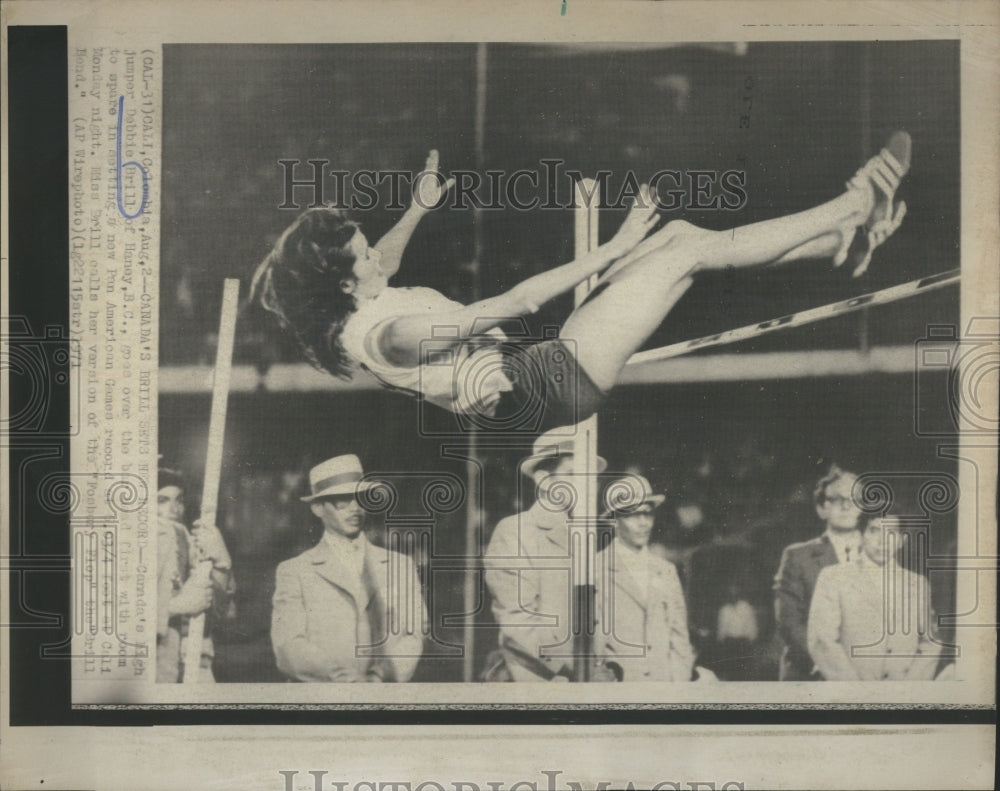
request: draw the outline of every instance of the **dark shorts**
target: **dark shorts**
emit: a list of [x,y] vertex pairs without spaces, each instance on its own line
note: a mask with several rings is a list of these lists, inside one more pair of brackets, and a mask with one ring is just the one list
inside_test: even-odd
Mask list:
[[540,434],[554,428],[578,423],[596,413],[606,397],[579,364],[571,349],[561,339],[553,338],[530,344],[503,343],[504,371],[513,386],[512,391],[503,394],[489,428],[502,431],[520,431]]

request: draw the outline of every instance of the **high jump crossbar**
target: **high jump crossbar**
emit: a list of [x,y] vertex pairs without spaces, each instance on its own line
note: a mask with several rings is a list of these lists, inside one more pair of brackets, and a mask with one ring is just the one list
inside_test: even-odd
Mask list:
[[960,278],[960,269],[956,268],[923,278],[911,281],[845,300],[805,310],[757,323],[637,353],[630,358],[627,365],[632,366],[677,357],[709,347],[729,344],[757,337],[774,331],[796,327],[856,311],[870,306],[890,303],[957,283]]

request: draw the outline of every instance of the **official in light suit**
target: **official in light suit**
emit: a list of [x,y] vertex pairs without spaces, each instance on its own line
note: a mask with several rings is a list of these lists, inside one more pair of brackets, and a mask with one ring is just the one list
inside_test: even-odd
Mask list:
[[789,681],[821,680],[807,647],[807,621],[816,580],[824,568],[840,563],[850,563],[856,560],[861,550],[861,533],[858,527],[861,512],[852,492],[858,476],[834,466],[817,484],[814,491],[815,511],[825,525],[825,532],[817,538],[785,547],[774,583],[776,626],[784,645],[779,672],[779,680]]
[[695,653],[689,639],[686,605],[680,580],[674,565],[650,552],[648,545],[654,522],[654,510],[664,502],[664,495],[654,493],[646,477],[635,475],[614,482],[606,489],[604,518],[615,518],[615,539],[597,555],[597,649],[608,667],[616,664],[622,669],[622,681],[692,681]]
[[863,534],[862,554],[856,561],[827,567],[820,573],[813,596],[808,623],[808,644],[811,655],[825,680],[835,681],[932,680],[937,667],[941,647],[930,638],[935,618],[930,606],[930,592],[927,578],[899,566],[889,536],[898,529],[898,518],[872,518]]
[[[484,558],[486,584],[492,597],[492,611],[500,628],[500,648],[502,663],[489,669],[483,678],[489,681],[566,681],[572,676],[573,664],[570,618],[572,589],[569,525],[572,496],[568,493],[575,470],[572,439],[566,427],[545,433],[535,441],[532,454],[522,461],[521,472],[535,482],[536,502],[528,510],[501,520],[494,530]],[[606,468],[605,459],[597,457],[598,473]]]
[[426,613],[416,569],[409,557],[369,544],[362,529],[364,513],[357,496],[377,483],[363,480],[361,461],[352,454],[326,461],[310,470],[311,495],[302,498],[324,525],[324,534],[316,546],[277,567],[270,635],[279,670],[291,679],[307,682],[372,682],[409,681],[422,653],[422,634]]

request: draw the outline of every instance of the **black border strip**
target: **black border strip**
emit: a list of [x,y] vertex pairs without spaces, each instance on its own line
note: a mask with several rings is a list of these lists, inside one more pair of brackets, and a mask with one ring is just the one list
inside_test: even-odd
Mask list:
[[[29,337],[11,340],[10,351],[46,363],[55,349],[68,350],[69,302],[68,59],[66,26],[12,26],[7,29],[9,242],[8,299],[10,323],[4,322],[4,334],[30,329]],[[42,646],[60,645],[69,639],[69,513],[56,515],[39,506],[36,465],[26,462],[44,456],[45,473],[69,473],[69,388],[14,375],[10,376],[10,414],[42,395],[39,417],[1,439],[10,448],[9,485],[10,556],[3,563],[10,571],[9,598],[11,623],[23,625],[10,628],[10,725],[69,725],[70,672],[69,661],[42,657]]]

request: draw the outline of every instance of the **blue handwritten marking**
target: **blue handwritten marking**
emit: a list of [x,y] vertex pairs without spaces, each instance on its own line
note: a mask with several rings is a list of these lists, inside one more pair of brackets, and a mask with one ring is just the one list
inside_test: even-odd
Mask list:
[[565,16],[567,9],[567,0],[562,0],[560,16]]
[[[137,161],[122,162],[122,132],[123,118],[124,96],[120,95],[118,103],[118,114],[116,138],[116,195],[118,210],[125,219],[134,219],[142,215],[148,200],[148,174],[144,167]],[[142,198],[138,210],[130,214],[125,207],[123,197],[122,174],[125,168],[130,166],[136,167],[140,173],[142,181]]]

